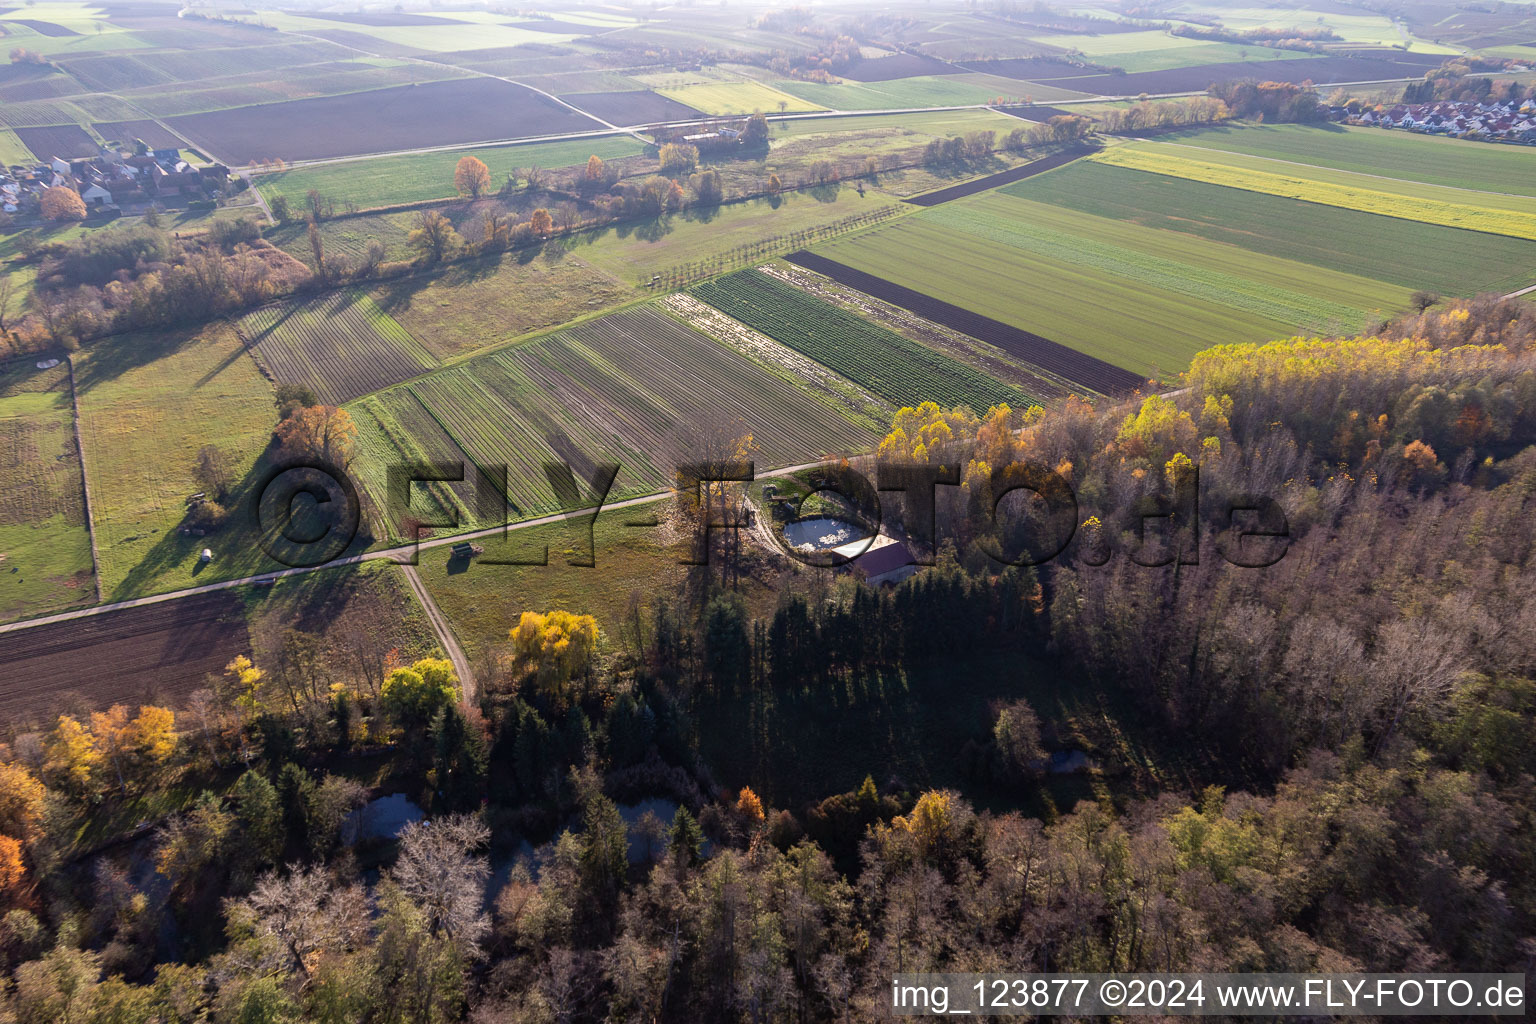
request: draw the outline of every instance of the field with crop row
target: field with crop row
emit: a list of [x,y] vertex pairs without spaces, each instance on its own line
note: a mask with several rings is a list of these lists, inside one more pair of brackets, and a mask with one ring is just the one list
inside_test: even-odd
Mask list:
[[751,268],[694,287],[693,294],[726,314],[834,370],[896,406],[915,405],[930,399],[946,406],[967,405],[979,411],[1002,402],[1016,405],[1030,401],[1017,391],[972,368],[759,271]]
[[1536,196],[1536,148],[1479,144],[1460,140],[1362,127],[1276,124],[1215,127],[1164,136],[1168,140],[1191,146],[1323,166],[1356,173],[1382,175],[1449,187]]
[[1174,154],[1171,148],[1149,144],[1115,146],[1091,158],[1108,165],[1325,205],[1420,222],[1536,241],[1536,213],[1503,210],[1416,197],[1322,181],[1299,175],[1274,173],[1210,160],[1191,159]]
[[1004,194],[1151,227],[1168,229],[1251,251],[1415,289],[1429,289],[1448,294],[1473,294],[1488,290],[1509,291],[1532,282],[1536,256],[1536,242],[1455,229],[1120,168],[1090,161],[1078,161],[1070,166],[1002,189]]
[[1138,269],[1136,277],[1124,277],[1114,271],[954,229],[922,217],[908,218],[875,232],[818,246],[817,253],[879,278],[1022,329],[1141,376],[1181,371],[1199,350],[1236,339],[1263,340],[1292,332],[1295,326],[1186,294],[1197,286],[1191,281],[1178,293],[1146,278],[1151,271]]
[[236,326],[258,363],[276,382],[309,385],[323,402],[337,405],[418,375],[436,364],[436,360],[361,289],[348,289],[315,299],[272,304],[243,316]]
[[[510,516],[521,519],[560,508],[542,467],[546,461],[567,462],[581,481],[590,480],[595,463],[616,462],[621,466],[612,497],[652,492],[670,485],[677,465],[703,456],[700,446],[714,430],[753,433],[763,466],[792,464],[865,447],[875,436],[785,378],[774,375],[746,357],[650,308],[616,314],[556,334],[507,348],[358,403],[361,452],[358,465],[370,491],[383,502],[385,461],[396,453],[418,451],[453,460],[455,448],[481,470],[506,465]],[[437,504],[455,503],[466,525],[480,522],[465,489],[454,498],[438,497]],[[427,425],[400,394],[409,391],[433,422]]]
[[20,360],[0,369],[0,621],[91,603],[96,597],[89,529],[86,519],[81,465],[73,430],[69,366],[64,363],[40,371],[31,360]]
[[1407,293],[1364,278],[1347,277],[1310,266],[1254,256],[1249,252],[1067,211],[1005,195],[987,195],[920,214],[920,219],[1017,248],[1046,260],[1101,272],[1117,280],[1132,281],[1195,301],[1228,308],[1272,323],[1274,332],[1341,328],[1355,331],[1380,314],[1384,299],[1406,305]]

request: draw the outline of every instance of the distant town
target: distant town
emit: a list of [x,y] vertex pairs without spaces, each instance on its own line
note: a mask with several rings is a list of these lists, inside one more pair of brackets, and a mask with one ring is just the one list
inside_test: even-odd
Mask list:
[[1536,101],[1528,99],[1523,101],[1489,102],[1442,101],[1417,104],[1399,104],[1378,110],[1361,107],[1353,111],[1347,106],[1330,107],[1331,119],[1339,122],[1463,138],[1536,145]]

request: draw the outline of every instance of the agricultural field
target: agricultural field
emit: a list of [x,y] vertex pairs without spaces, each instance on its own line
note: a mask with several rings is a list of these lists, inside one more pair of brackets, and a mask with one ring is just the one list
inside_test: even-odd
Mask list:
[[[1427,67],[1404,53],[1385,56],[1309,56],[1298,51],[1266,51],[1266,60],[1243,60],[1130,73],[1122,75],[1090,73],[1050,78],[1049,84],[1059,88],[1110,96],[1127,96],[1202,91],[1214,81],[1238,78],[1295,82],[1311,81],[1318,86],[1363,82],[1398,81],[1422,77]],[[1290,58],[1275,58],[1278,53],[1291,53]]]
[[17,137],[38,160],[46,162],[54,157],[71,158],[93,156],[98,152],[96,143],[83,128],[72,124],[47,127],[19,127],[13,130]]
[[910,78],[864,84],[853,82],[832,85],[794,80],[781,80],[774,83],[776,88],[822,108],[838,110],[870,110],[918,107],[978,105],[989,103],[1000,95],[1024,95],[1018,82],[1000,79],[994,88],[964,80],[967,76],[944,75]]
[[631,136],[611,136],[555,142],[519,144],[383,157],[373,159],[326,163],[259,175],[254,182],[268,200],[286,194],[291,203],[299,204],[312,188],[337,204],[353,203],[363,209],[454,197],[453,175],[458,161],[467,154],[486,162],[495,186],[525,167],[558,168],[584,164],[592,154],[608,160],[640,155],[645,147]]
[[1390,178],[1470,190],[1530,196],[1536,195],[1536,148],[1477,144],[1461,140],[1363,127],[1334,125],[1323,126],[1274,124],[1213,127],[1163,136],[1164,140],[1182,145],[1293,162],[1365,175],[1384,175]]
[[[1195,351],[1235,339],[1264,340],[1305,330],[1361,325],[1377,311],[1393,312],[1406,305],[1407,293],[1366,279],[1348,278],[1312,267],[1256,259],[1243,252],[1205,250],[1204,244],[1151,234],[1135,234],[1112,222],[1068,215],[1006,196],[984,195],[939,206],[870,234],[818,246],[816,252],[856,269],[1037,334],[1098,359],[1147,376],[1181,371]],[[910,257],[919,252],[929,254],[922,262]]]
[[801,232],[825,231],[852,217],[878,218],[901,213],[901,205],[873,193],[860,198],[851,188],[829,185],[774,197],[757,198],[711,209],[687,210],[637,224],[614,225],[589,231],[570,241],[571,251],[601,270],[625,281],[648,282],[652,276],[685,264],[729,259],[731,251],[761,243],[773,250],[773,241]]
[[[1385,216],[1536,241],[1536,209],[1493,208],[1498,197],[1481,197],[1482,205],[1364,187],[1297,173],[1278,173],[1250,165],[1241,167],[1237,160],[1195,159],[1180,155],[1171,147],[1155,144],[1127,144],[1106,149],[1090,159],[1113,166]],[[1346,172],[1325,172],[1321,177],[1338,178]],[[1420,193],[1439,186],[1408,187]],[[1523,197],[1515,201],[1524,206],[1536,206]]]
[[208,685],[209,676],[217,676],[236,653],[249,650],[250,641],[242,601],[232,589],[157,603],[0,635],[0,718],[12,723],[43,722],[59,712],[102,709],[116,702],[135,707],[146,702],[183,706],[190,692]]
[[1006,187],[1003,193],[1043,203],[1198,236],[1252,251],[1415,289],[1427,289],[1453,295],[1512,290],[1532,282],[1531,266],[1536,265],[1536,244],[1520,239],[1438,226],[1114,167],[1093,161],[1079,161],[1058,171]]
[[[559,510],[560,504],[542,470],[546,461],[566,461],[583,481],[590,479],[595,462],[617,462],[621,468],[610,499],[653,492],[670,485],[676,465],[701,456],[699,446],[714,431],[754,434],[764,466],[786,465],[866,447],[876,435],[870,427],[855,424],[790,380],[776,376],[746,357],[650,308],[616,314],[492,353],[360,402],[358,471],[382,507],[387,460],[414,450],[438,459],[451,458],[455,448],[482,471],[506,464],[509,516],[520,519]],[[478,509],[459,488],[456,509],[461,525],[479,525]],[[418,439],[411,426],[422,417],[400,393],[409,392],[437,426]],[[455,501],[440,489],[432,499],[439,505]]]
[[0,129],[0,165],[6,166],[19,165],[28,165],[33,162],[34,156],[12,129]]
[[541,95],[499,79],[473,78],[247,107],[166,118],[171,128],[232,165],[277,158],[287,161],[328,158],[598,129],[599,123]]
[[436,364],[436,360],[362,290],[354,287],[311,300],[295,300],[265,306],[238,319],[236,327],[260,366],[275,382],[308,385],[324,403],[337,405],[418,375]]
[[1086,35],[1041,35],[1036,41],[1056,52],[1076,52],[1096,63],[1119,68],[1133,74],[1232,62],[1305,60],[1309,55],[1299,51],[1273,49],[1255,45],[1243,45],[1175,36],[1159,30]]
[[[123,335],[95,343],[77,358],[76,378],[86,472],[90,487],[102,593],[109,602],[279,568],[262,554],[243,518],[207,538],[179,534],[189,496],[201,490],[193,477],[197,454],[204,444],[214,444],[227,460],[234,480],[246,482],[267,449],[276,420],[272,385],[263,377],[233,329],[220,323],[196,332],[177,331]],[[215,552],[212,564],[198,567],[197,553],[206,546]]]
[[135,140],[143,142],[152,148],[175,148],[180,149],[186,146],[186,142],[167,130],[156,121],[148,119],[98,123],[92,125],[92,129],[103,139],[109,142],[116,141],[130,147]]
[[945,406],[968,405],[978,412],[998,403],[1029,404],[1029,398],[981,372],[757,270],[748,269],[695,286],[692,294],[746,325],[828,367],[896,406],[914,406],[931,399]]
[[377,286],[371,294],[381,310],[399,323],[436,358],[445,360],[606,311],[637,298],[633,286],[586,259],[586,249],[579,257],[550,242],[540,250],[526,250],[498,259],[493,257],[457,264],[437,276],[407,278]]
[[95,602],[95,580],[80,458],[75,439],[69,368],[67,362],[39,370],[35,360],[19,360],[0,368],[0,622]]
[[602,120],[621,126],[690,119],[701,115],[699,111],[672,98],[647,90],[630,91],[578,93],[562,95],[561,99]]
[[715,115],[822,110],[822,106],[741,75],[719,68],[706,68],[698,71],[643,74],[633,76],[658,93],[693,109]]

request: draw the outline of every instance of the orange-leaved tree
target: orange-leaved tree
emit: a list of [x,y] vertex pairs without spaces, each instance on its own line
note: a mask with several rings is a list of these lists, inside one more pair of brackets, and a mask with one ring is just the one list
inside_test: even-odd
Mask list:
[[79,220],[86,218],[87,211],[84,201],[76,191],[66,186],[54,186],[44,190],[40,202],[41,215],[46,219],[54,221]]
[[537,208],[531,213],[529,224],[534,234],[540,237],[547,237],[553,230],[553,218],[546,208]]
[[462,195],[478,198],[490,190],[491,179],[487,164],[473,156],[467,155],[459,160],[456,167],[454,179],[456,190]]
[[279,422],[275,434],[284,453],[294,458],[315,460],[327,466],[345,469],[352,461],[357,433],[356,425],[347,411],[331,406],[317,405],[296,410]]

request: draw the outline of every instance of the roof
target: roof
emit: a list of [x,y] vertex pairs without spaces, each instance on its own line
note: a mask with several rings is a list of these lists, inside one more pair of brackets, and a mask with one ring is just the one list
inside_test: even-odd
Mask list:
[[876,548],[855,559],[853,564],[869,577],[879,576],[908,565],[915,564],[915,560],[904,544],[899,541]]

